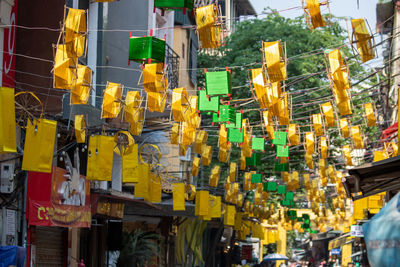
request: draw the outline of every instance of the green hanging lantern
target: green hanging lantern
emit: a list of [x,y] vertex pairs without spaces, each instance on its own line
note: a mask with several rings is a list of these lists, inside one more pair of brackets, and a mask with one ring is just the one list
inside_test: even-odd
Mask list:
[[261,163],[261,154],[255,153],[253,153],[251,157],[246,157],[246,166],[259,166]]
[[194,0],[154,0],[154,6],[158,8],[162,8],[175,9],[179,8],[182,9],[182,8],[193,9],[194,4]]
[[234,143],[242,143],[244,140],[244,131],[240,129],[234,128],[229,128],[228,131],[228,141]]
[[199,90],[198,95],[198,110],[201,112],[218,112],[220,107],[220,100],[219,96],[209,97],[207,97],[207,94],[205,90]]
[[285,194],[286,192],[286,186],[284,185],[279,185],[277,188],[277,193],[280,194]]
[[206,89],[208,96],[225,95],[230,96],[232,87],[231,80],[231,73],[228,71],[220,71],[216,72],[206,72],[205,75]]
[[280,161],[276,161],[278,162],[275,162],[275,171],[278,172],[288,172],[289,170],[289,164],[288,162],[284,163],[280,163]]
[[227,105],[221,105],[219,111],[219,121],[225,123],[233,125],[235,125],[236,119],[235,108],[231,106]]
[[239,112],[238,111],[235,115],[235,121],[234,123],[230,123],[225,125],[227,129],[228,128],[236,128],[240,129],[242,125],[242,122],[243,114]]
[[273,192],[277,191],[277,183],[275,182],[268,182],[267,189],[267,191]]
[[262,181],[262,175],[260,174],[252,174],[251,181],[253,183],[261,183]]
[[165,60],[165,52],[166,44],[165,40],[159,39],[152,36],[146,37],[130,37],[129,52],[129,60],[132,60],[136,62],[142,63],[145,61],[159,62],[163,63]]
[[289,146],[285,145],[277,145],[276,148],[276,156],[279,157],[289,157]]
[[264,138],[259,138],[253,137],[252,140],[252,149],[255,150],[260,151],[264,151],[265,149],[265,142]]
[[272,141],[273,144],[276,145],[286,145],[287,143],[287,132],[284,132],[278,131],[274,133],[274,139]]

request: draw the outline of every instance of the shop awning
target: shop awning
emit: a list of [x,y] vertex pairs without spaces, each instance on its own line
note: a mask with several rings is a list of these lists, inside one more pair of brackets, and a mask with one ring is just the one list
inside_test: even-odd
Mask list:
[[350,233],[347,233],[343,235],[330,241],[328,247],[329,250],[340,247],[346,243],[351,241],[353,238],[354,237],[350,237]]
[[400,155],[395,157],[380,161],[366,164],[360,166],[349,170],[349,176],[346,177],[343,183],[346,190],[347,195],[349,198],[358,199],[379,193],[392,190],[400,190]]

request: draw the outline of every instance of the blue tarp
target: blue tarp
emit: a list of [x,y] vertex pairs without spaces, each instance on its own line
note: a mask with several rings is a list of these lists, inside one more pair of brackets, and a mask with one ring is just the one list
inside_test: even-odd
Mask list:
[[25,257],[26,253],[26,249],[22,247],[12,246],[0,246],[0,267],[7,267],[12,266],[23,267],[24,265]]
[[400,265],[400,193],[398,193],[374,216],[367,222],[363,226],[364,236],[367,248],[368,259],[371,267],[391,267]]

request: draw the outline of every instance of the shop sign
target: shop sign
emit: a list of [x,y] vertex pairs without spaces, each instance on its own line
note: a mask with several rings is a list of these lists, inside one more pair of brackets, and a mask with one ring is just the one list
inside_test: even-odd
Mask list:
[[[65,169],[54,167],[52,173],[29,172],[28,177],[27,208],[27,216],[29,225],[48,226],[71,227],[90,227],[91,219],[90,196],[90,182],[86,180],[84,176],[72,177]],[[77,172],[73,172],[75,176]]]
[[96,209],[97,214],[103,215],[116,218],[122,219],[124,214],[124,204],[122,203],[115,203],[104,201],[99,201],[99,202],[97,205],[97,211]]
[[251,261],[252,259],[252,249],[253,249],[252,245],[242,245],[242,251],[241,255],[243,260],[247,260]]
[[364,237],[363,229],[361,225],[352,225],[350,230],[350,235],[353,237]]
[[340,248],[333,248],[331,251],[331,255],[340,255],[341,253],[341,252]]

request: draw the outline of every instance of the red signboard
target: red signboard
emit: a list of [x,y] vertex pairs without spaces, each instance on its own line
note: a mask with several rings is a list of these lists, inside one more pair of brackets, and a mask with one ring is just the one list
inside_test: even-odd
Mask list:
[[29,172],[28,179],[27,199],[28,203],[27,217],[30,225],[70,227],[90,227],[91,220],[90,197],[90,183],[81,176],[77,179],[72,178],[70,173],[63,169],[55,167],[51,173]]
[[252,245],[242,245],[241,258],[245,260],[252,260],[252,249],[253,249]]
[[2,86],[14,88],[15,84],[15,63],[16,41],[16,29],[15,25],[17,24],[17,14],[18,0],[14,0],[14,5],[11,10],[10,19],[10,23],[12,26],[8,28],[4,28],[3,56],[2,71]]

